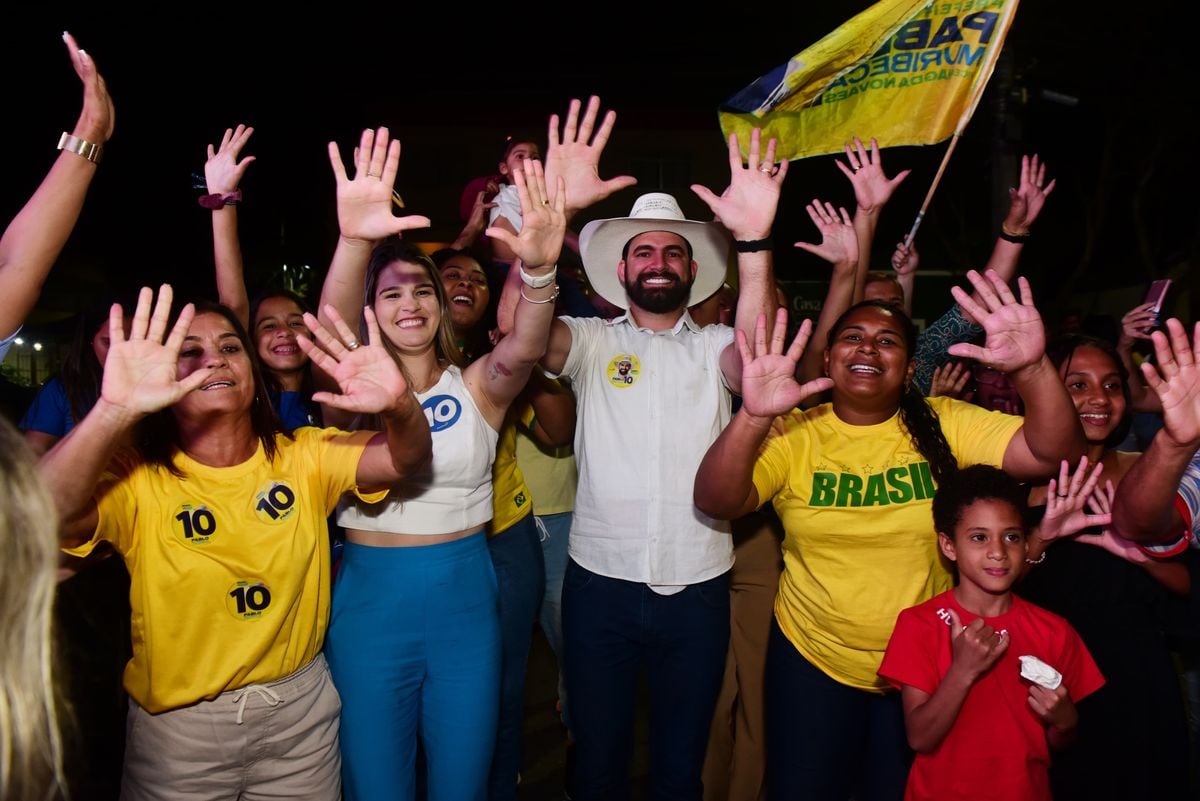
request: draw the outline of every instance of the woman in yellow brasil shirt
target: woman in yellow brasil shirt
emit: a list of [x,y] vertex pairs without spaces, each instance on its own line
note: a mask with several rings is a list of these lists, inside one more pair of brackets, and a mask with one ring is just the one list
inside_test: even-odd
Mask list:
[[[1029,411],[1024,420],[944,398],[924,399],[910,384],[915,327],[901,310],[874,300],[852,306],[833,326],[825,353],[825,377],[800,387],[793,374],[810,332],[807,321],[786,353],[783,346],[786,317],[781,310],[769,347],[762,319],[753,349],[742,339],[744,405],[707,454],[696,478],[695,499],[700,510],[719,518],[736,518],[772,499],[785,527],[784,562],[769,650],[766,682],[768,779],[770,798],[839,799],[901,799],[911,755],[907,746],[899,694],[888,692],[876,673],[898,612],[951,587],[952,577],[938,556],[930,509],[938,478],[962,464],[986,463],[1000,466],[1021,479],[1050,476],[1062,458],[1077,459],[1085,444],[1072,404],[1044,353],[1044,332],[1026,282],[1021,278],[1021,301],[992,273],[987,280],[971,272],[979,303],[955,287],[955,298],[988,332],[985,346],[954,345],[950,352],[978,359],[1010,375]],[[806,396],[832,388],[832,402],[803,411],[793,411]]]

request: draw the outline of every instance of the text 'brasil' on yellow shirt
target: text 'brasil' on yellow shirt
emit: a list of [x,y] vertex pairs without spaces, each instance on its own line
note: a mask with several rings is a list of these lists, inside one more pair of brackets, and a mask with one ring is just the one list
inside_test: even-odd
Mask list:
[[[898,416],[872,426],[852,426],[838,419],[829,404],[780,416],[760,451],[752,476],[760,501],[772,500],[785,528],[784,566],[774,610],[783,633],[805,658],[835,680],[860,689],[883,691],[887,686],[876,674],[899,612],[931,598],[952,586],[952,579],[939,554],[930,508],[935,487],[928,463],[913,445]],[[979,463],[1000,466],[1009,442],[1024,420],[945,398],[930,398],[929,402],[940,417],[942,430],[961,467]]]

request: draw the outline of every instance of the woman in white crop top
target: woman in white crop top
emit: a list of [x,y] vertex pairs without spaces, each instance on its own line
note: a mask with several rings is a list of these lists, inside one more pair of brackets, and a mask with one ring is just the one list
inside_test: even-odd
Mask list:
[[528,267],[514,328],[492,351],[464,368],[454,341],[444,290],[432,261],[414,246],[393,237],[401,231],[428,225],[426,218],[392,215],[392,189],[399,161],[399,144],[383,129],[364,132],[356,156],[354,179],[348,177],[336,145],[329,146],[337,187],[340,237],[321,297],[322,311],[329,305],[347,318],[365,302],[378,318],[384,344],[398,362],[421,403],[432,431],[433,459],[424,474],[395,486],[386,502],[375,508],[347,506],[338,517],[348,539],[336,582],[326,654],[342,700],[343,787],[346,799],[414,797],[417,734],[420,730],[427,762],[429,800],[484,798],[496,731],[501,655],[495,577],[482,530],[492,514],[491,470],[498,429],[546,346],[557,287],[540,279],[553,274],[565,230],[564,193],[547,194],[541,163],[530,160],[515,176],[525,221],[520,235],[489,229],[487,235],[504,240]]

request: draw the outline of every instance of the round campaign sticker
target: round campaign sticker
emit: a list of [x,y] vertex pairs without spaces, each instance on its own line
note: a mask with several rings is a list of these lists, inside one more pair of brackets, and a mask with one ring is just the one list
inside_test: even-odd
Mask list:
[[427,399],[421,404],[432,432],[436,433],[449,428],[459,419],[462,407],[460,401],[452,395],[437,395]]
[[271,603],[271,592],[265,584],[255,581],[239,581],[228,590],[226,597],[226,606],[231,615],[240,620],[254,620],[260,618],[265,614]]
[[173,529],[177,536],[184,542],[191,545],[207,543],[217,531],[217,522],[213,513],[204,504],[193,504],[185,503],[179,507],[173,519]]
[[261,521],[269,523],[278,523],[287,519],[296,511],[296,496],[294,490],[284,481],[271,481],[256,494],[254,507],[256,515]]
[[634,384],[640,376],[640,362],[634,354],[619,354],[609,362],[606,372],[609,382],[613,387],[626,388]]

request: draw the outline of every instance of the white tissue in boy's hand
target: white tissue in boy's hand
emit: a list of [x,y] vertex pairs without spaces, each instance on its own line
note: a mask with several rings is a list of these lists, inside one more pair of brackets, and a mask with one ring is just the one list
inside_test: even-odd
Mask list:
[[1057,689],[1062,684],[1062,675],[1052,667],[1034,656],[1022,654],[1019,658],[1021,665],[1021,677],[1052,691]]

